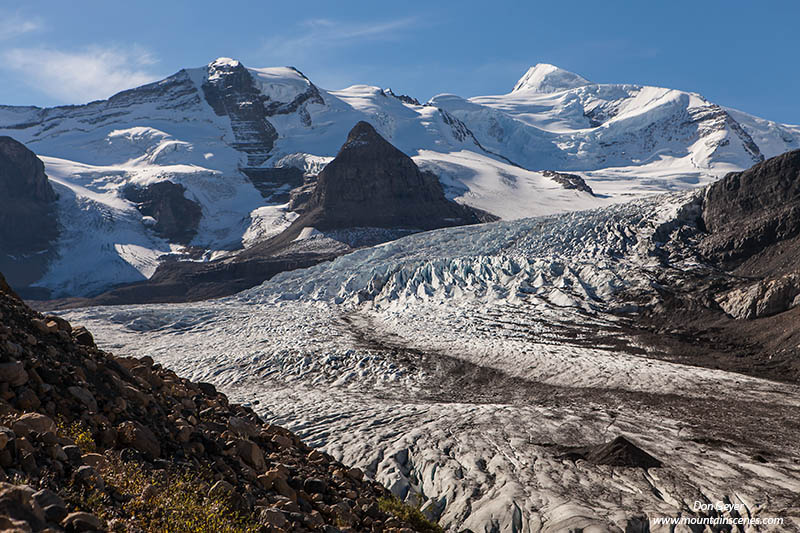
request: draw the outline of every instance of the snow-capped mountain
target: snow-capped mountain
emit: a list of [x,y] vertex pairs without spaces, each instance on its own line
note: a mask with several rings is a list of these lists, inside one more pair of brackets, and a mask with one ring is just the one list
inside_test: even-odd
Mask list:
[[[694,186],[715,179],[728,170],[744,168],[765,156],[798,146],[800,128],[765,121],[714,105],[695,94],[672,90],[628,85],[599,85],[547,64],[531,68],[509,94],[466,99],[443,94],[424,104],[376,87],[359,85],[336,91],[323,90],[294,68],[247,69],[238,61],[221,58],[204,67],[183,70],[161,81],[126,91],[100,102],[52,108],[0,106],[0,133],[15,137],[40,156],[57,193],[60,231],[56,257],[36,286],[50,290],[53,297],[94,294],[113,285],[147,279],[166,258],[201,261],[229,255],[283,231],[296,217],[286,205],[291,190],[311,180],[332,159],[356,122],[368,121],[381,136],[439,177],[449,198],[509,220],[605,205],[639,195]],[[152,185],[170,181],[168,206],[155,211]],[[566,171],[592,188],[568,188],[548,170]],[[175,213],[193,213],[199,210],[201,216],[175,217]],[[196,208],[177,198],[182,193]]]
[[680,189],[690,184],[705,183],[728,171],[747,167],[764,159],[800,146],[800,128],[780,125],[755,119],[717,105],[694,93],[648,86],[596,84],[553,66],[540,64],[530,69],[509,94],[465,99],[450,95],[437,96],[431,102],[463,121],[483,147],[502,155],[527,168],[549,168],[582,172],[593,188],[601,192],[618,193],[651,190]]

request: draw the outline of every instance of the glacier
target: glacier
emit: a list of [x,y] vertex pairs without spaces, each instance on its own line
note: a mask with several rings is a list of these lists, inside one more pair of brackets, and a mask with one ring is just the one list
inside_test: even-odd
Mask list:
[[[346,463],[356,465],[410,503],[420,500],[424,511],[450,531],[545,532],[568,531],[670,531],[669,526],[652,525],[649,518],[687,514],[694,501],[725,501],[743,505],[750,517],[784,516],[786,531],[800,523],[794,501],[800,489],[800,451],[784,432],[800,419],[798,386],[665,360],[640,342],[625,317],[657,295],[656,271],[689,269],[697,260],[692,254],[662,253],[666,235],[697,217],[699,190],[647,197],[591,210],[419,233],[347,255],[310,268],[281,274],[255,288],[224,299],[191,304],[130,306],[78,309],[65,314],[72,323],[86,325],[117,355],[149,356],[191,379],[208,381]],[[622,434],[665,463],[658,469],[611,467],[563,457],[565,448],[604,443]]]

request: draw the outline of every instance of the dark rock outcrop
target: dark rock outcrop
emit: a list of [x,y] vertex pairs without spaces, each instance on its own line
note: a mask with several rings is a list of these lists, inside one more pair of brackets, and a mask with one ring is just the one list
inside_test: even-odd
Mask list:
[[737,319],[754,319],[775,315],[800,305],[800,265],[798,261],[800,254],[800,149],[780,155],[758,164],[745,171],[732,173],[709,187],[705,195],[703,207],[703,223],[710,234],[701,241],[701,250],[704,256],[732,273],[745,279],[734,284],[730,290],[716,296],[715,300],[728,315]]
[[235,139],[233,146],[248,155],[248,166],[255,167],[260,166],[267,158],[279,134],[268,120],[265,105],[266,98],[257,88],[248,70],[239,61],[223,61],[217,60],[208,66],[208,77],[202,88],[206,100],[218,116],[229,116]]
[[304,175],[303,171],[295,167],[278,167],[274,168],[244,168],[240,170],[247,176],[266,201],[270,203],[284,203],[289,201],[292,190],[302,186],[304,181]]
[[141,187],[129,186],[123,192],[124,197],[135,204],[142,215],[152,217],[156,222],[153,228],[159,235],[171,242],[182,244],[188,244],[196,234],[198,225],[202,215],[201,206],[185,197],[185,187],[168,181],[164,181]]
[[552,180],[561,185],[564,189],[571,190],[578,190],[594,196],[594,193],[590,186],[579,176],[575,174],[565,173],[546,170],[542,172],[543,176],[551,178]]
[[294,222],[287,234],[295,236],[303,227],[313,227],[321,231],[346,228],[367,227],[424,230],[478,223],[496,218],[446,199],[438,178],[433,173],[421,171],[411,159],[380,136],[370,124],[362,121],[355,125],[335,159],[328,164],[318,176],[316,185],[303,215]]
[[758,281],[748,286],[739,286],[717,296],[716,301],[729,316],[736,319],[753,319],[766,317],[778,314],[800,305],[800,268],[795,274],[776,277],[772,277]]
[[623,436],[619,436],[609,442],[594,446],[574,448],[567,452],[562,457],[573,461],[581,459],[593,464],[625,467],[658,468],[662,466],[661,462]]
[[302,172],[299,176],[292,170],[262,168],[262,164],[268,159],[278,134],[267,117],[297,112],[307,125],[311,124],[310,116],[303,106],[308,103],[324,103],[319,90],[295,68],[296,73],[307,82],[306,90],[298,94],[289,102],[273,101],[258,88],[250,72],[238,61],[220,59],[208,65],[208,77],[202,88],[206,100],[217,115],[229,117],[235,139],[233,147],[247,155],[247,165],[240,169],[254,184],[264,198],[276,203],[282,203],[288,200],[289,189],[302,184]]
[[161,531],[169,530],[218,531],[224,525],[226,531],[264,531],[269,533],[327,531],[442,531],[431,524],[420,530],[398,517],[383,512],[378,500],[392,497],[387,489],[322,452],[311,448],[286,429],[265,423],[249,408],[233,404],[211,384],[191,382],[156,364],[151,358],[120,358],[75,339],[86,331],[57,317],[38,315],[0,285],[0,527],[4,531]]
[[2,198],[6,198],[39,202],[51,202],[56,199],[56,195],[51,186],[44,171],[44,165],[33,152],[28,149],[21,143],[4,135],[0,140],[0,194]]
[[708,188],[704,199],[703,220],[711,235],[703,244],[703,250],[710,258],[726,262],[737,261],[751,256],[774,244],[800,235],[800,149],[770,159],[742,172],[731,173]]
[[416,106],[422,105],[419,100],[415,98],[408,95],[402,94],[398,94],[394,93],[392,89],[390,87],[384,91],[385,96],[390,96],[396,98],[402,102],[411,105],[418,105]]
[[56,195],[46,176],[43,163],[36,155],[22,144],[9,137],[0,137],[0,269],[6,272],[10,284],[20,289],[38,280],[44,273],[49,262],[54,255],[53,245],[58,236],[58,225],[56,205]]
[[[732,173],[707,188],[703,197],[697,199],[699,218],[687,218],[668,235],[659,235],[664,262],[655,274],[660,294],[658,303],[646,305],[635,326],[648,332],[643,335],[644,342],[655,346],[673,360],[734,371],[769,379],[795,382],[800,380],[800,330],[796,327],[800,315],[800,151],[791,151],[757,164],[745,171]],[[673,267],[673,260],[678,261],[678,268]]]

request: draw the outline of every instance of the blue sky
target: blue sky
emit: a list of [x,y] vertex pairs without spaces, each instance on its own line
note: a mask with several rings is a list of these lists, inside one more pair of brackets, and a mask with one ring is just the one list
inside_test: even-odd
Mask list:
[[109,0],[64,2],[30,0],[24,3],[0,1],[0,104],[48,105],[83,102],[108,96],[119,90],[164,77],[184,67],[201,66],[220,56],[235,57],[248,66],[294,65],[321,87],[333,89],[356,83],[379,85],[425,100],[443,91],[464,96],[507,93],[530,65],[540,62],[552,63],[597,82],[647,84],[696,91],[715,102],[780,122],[800,124],[800,30],[800,1],[747,2],[706,0],[659,2],[478,1],[442,2],[359,2],[305,0],[301,2],[173,0],[125,2]]

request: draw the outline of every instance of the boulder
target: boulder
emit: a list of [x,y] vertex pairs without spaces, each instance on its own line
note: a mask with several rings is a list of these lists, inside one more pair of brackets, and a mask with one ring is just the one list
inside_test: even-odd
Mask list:
[[327,490],[327,483],[323,479],[315,478],[309,478],[304,481],[303,488],[304,491],[309,494],[324,494]]
[[0,450],[4,450],[8,443],[16,438],[16,436],[13,431],[9,428],[0,425]]
[[208,496],[213,500],[220,500],[224,501],[233,509],[242,512],[247,511],[249,507],[243,496],[238,493],[231,483],[224,480],[219,480],[209,489]]
[[277,434],[272,437],[271,441],[276,444],[283,448],[287,448],[291,447],[292,443],[291,439],[281,434]]
[[86,328],[82,326],[78,326],[72,330],[72,336],[79,345],[90,347],[96,347],[93,336]]
[[260,520],[263,525],[279,528],[283,528],[287,526],[288,522],[283,512],[278,509],[272,508],[264,508],[260,514]]
[[86,486],[95,488],[101,491],[104,487],[104,481],[97,471],[91,466],[85,465],[77,468],[73,474],[73,479],[77,482]]
[[18,435],[25,435],[30,432],[39,433],[57,433],[57,426],[52,419],[45,415],[37,413],[26,413],[19,417],[12,425],[12,430]]
[[228,423],[231,430],[243,437],[251,439],[258,436],[260,429],[257,425],[247,420],[246,418],[234,416],[230,418]]
[[37,531],[45,526],[45,513],[34,498],[35,491],[30,487],[26,485],[16,485],[0,482],[0,517],[8,517],[15,520],[27,522],[31,528]]
[[121,424],[117,427],[117,431],[118,439],[121,444],[132,447],[138,451],[143,453],[153,458],[158,458],[161,454],[161,447],[158,440],[154,434],[150,429],[138,422],[134,421],[128,421]]
[[259,446],[252,441],[246,439],[237,441],[237,451],[239,456],[250,466],[258,472],[264,472],[266,469],[266,464],[263,453]]
[[69,532],[79,533],[81,532],[102,530],[103,526],[103,522],[96,516],[85,512],[77,512],[67,515],[66,517],[62,522],[62,526]]
[[67,390],[72,396],[80,401],[91,412],[97,412],[98,408],[96,401],[92,393],[84,387],[76,386],[70,386]]
[[0,383],[4,382],[13,387],[18,387],[28,382],[28,375],[22,363],[17,361],[11,361],[13,362],[0,363]]
[[734,319],[755,319],[774,315],[785,311],[799,304],[798,298],[800,294],[800,274],[793,274],[774,279],[763,280],[746,287],[734,289],[717,297],[716,301],[725,312]]
[[81,456],[82,463],[96,469],[100,469],[104,468],[108,466],[108,460],[102,454],[94,453],[86,453]]
[[63,499],[56,493],[48,489],[43,489],[33,494],[33,499],[43,510],[45,518],[48,522],[60,523],[67,515],[67,506]]

